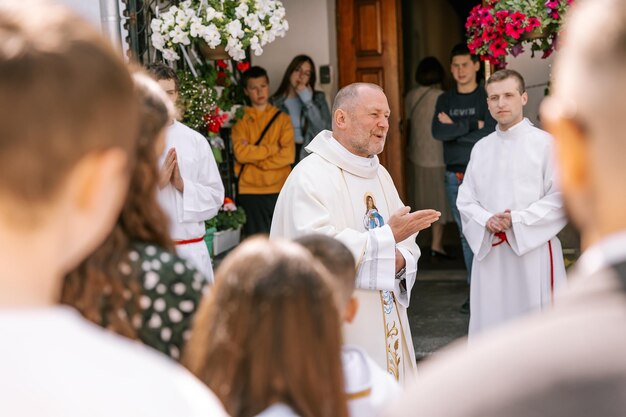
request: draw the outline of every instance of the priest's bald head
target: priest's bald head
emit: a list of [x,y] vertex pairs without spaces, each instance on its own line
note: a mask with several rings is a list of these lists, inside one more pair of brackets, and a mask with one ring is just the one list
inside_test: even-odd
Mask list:
[[626,3],[622,0],[587,0],[576,3],[567,23],[553,74],[554,82],[553,96],[546,100],[542,108],[542,119],[550,132],[555,136],[563,190],[570,214],[581,230],[586,246],[601,237],[626,228],[626,132],[624,124],[626,120],[626,18]]
[[383,151],[389,126],[390,108],[386,97],[381,87],[377,85],[368,83],[353,83],[341,89],[336,95],[332,111],[332,129],[334,138],[353,154],[363,157],[370,157],[378,154]]

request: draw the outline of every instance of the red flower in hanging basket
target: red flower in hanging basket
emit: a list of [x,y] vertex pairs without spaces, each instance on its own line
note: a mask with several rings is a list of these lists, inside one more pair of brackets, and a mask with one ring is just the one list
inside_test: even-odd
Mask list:
[[565,12],[574,0],[528,0],[520,2],[519,0],[488,0],[484,6],[479,4],[472,9],[466,21],[467,43],[471,53],[479,56],[481,60],[488,61],[499,66],[505,66],[505,56],[510,53],[515,56],[523,51],[523,42],[530,43],[533,51],[544,51],[543,57],[550,55],[556,46],[556,40]]
[[236,65],[237,69],[241,72],[243,72],[247,71],[250,67],[250,62],[246,61],[238,61]]
[[225,113],[220,114],[220,109],[216,106],[211,112],[205,115],[205,120],[207,127],[208,133],[219,134],[220,129],[223,124],[229,116]]
[[228,68],[228,63],[224,60],[217,60],[216,63],[216,65],[220,68],[224,69]]

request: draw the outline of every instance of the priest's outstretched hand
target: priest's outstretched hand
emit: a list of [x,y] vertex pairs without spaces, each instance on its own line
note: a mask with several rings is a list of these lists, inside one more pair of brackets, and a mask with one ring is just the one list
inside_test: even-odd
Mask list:
[[393,233],[396,243],[403,241],[415,233],[425,229],[431,226],[431,224],[438,220],[442,213],[431,209],[420,210],[410,213],[410,207],[406,206],[394,212],[389,219],[388,223]]

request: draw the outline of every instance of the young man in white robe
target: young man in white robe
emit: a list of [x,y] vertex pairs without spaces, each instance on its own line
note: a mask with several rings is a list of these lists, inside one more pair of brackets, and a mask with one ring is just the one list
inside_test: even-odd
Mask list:
[[90,23],[84,21],[56,2],[0,0],[0,107],[3,117],[0,129],[0,332],[0,416],[39,417],[83,417],[87,416],[150,417],[225,417],[226,413],[216,396],[181,366],[152,349],[93,324],[71,307],[59,303],[64,277],[105,239],[117,218],[128,189],[129,164],[132,160],[138,133],[137,100],[131,77],[121,57]]
[[557,186],[553,161],[553,138],[547,133],[534,127],[523,115],[523,109],[528,99],[522,75],[512,70],[502,70],[493,74],[486,83],[488,107],[491,114],[498,123],[496,131],[478,142],[473,149],[464,182],[460,187],[457,203],[462,218],[463,232],[474,254],[470,294],[472,308],[469,329],[469,337],[532,311],[551,306],[554,292],[565,283],[565,271],[560,240],[555,236],[567,223],[562,205],[562,196]]
[[417,271],[417,262],[420,252],[415,242],[417,231],[429,227],[441,214],[433,210],[410,211],[401,201],[389,174],[380,164],[377,156],[383,149],[389,125],[388,121],[390,110],[385,94],[378,85],[357,82],[338,91],[333,108],[333,131],[321,131],[306,148],[310,155],[303,159],[291,173],[278,198],[271,229],[271,237],[295,238],[312,233],[320,233],[335,237],[349,248],[357,261],[356,293],[361,307],[353,322],[344,328],[345,342],[363,347],[376,363],[401,382],[415,370],[415,357],[406,310]]
[[[205,276],[209,282],[213,282],[213,272],[211,260],[204,238],[206,230],[205,222],[216,215],[224,200],[224,188],[215,159],[207,140],[197,132],[174,119],[167,132],[165,149],[159,160],[161,166],[158,198],[161,205],[170,218],[170,234],[176,245],[177,253]],[[159,84],[176,105],[179,89],[176,73],[164,64],[153,64],[149,69]]]

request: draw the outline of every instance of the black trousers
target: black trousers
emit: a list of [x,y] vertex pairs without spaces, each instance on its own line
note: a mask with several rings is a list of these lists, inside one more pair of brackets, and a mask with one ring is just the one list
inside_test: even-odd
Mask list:
[[247,220],[243,228],[243,231],[246,237],[256,234],[269,234],[274,210],[277,202],[278,194],[240,194],[238,197],[238,203],[245,211]]

